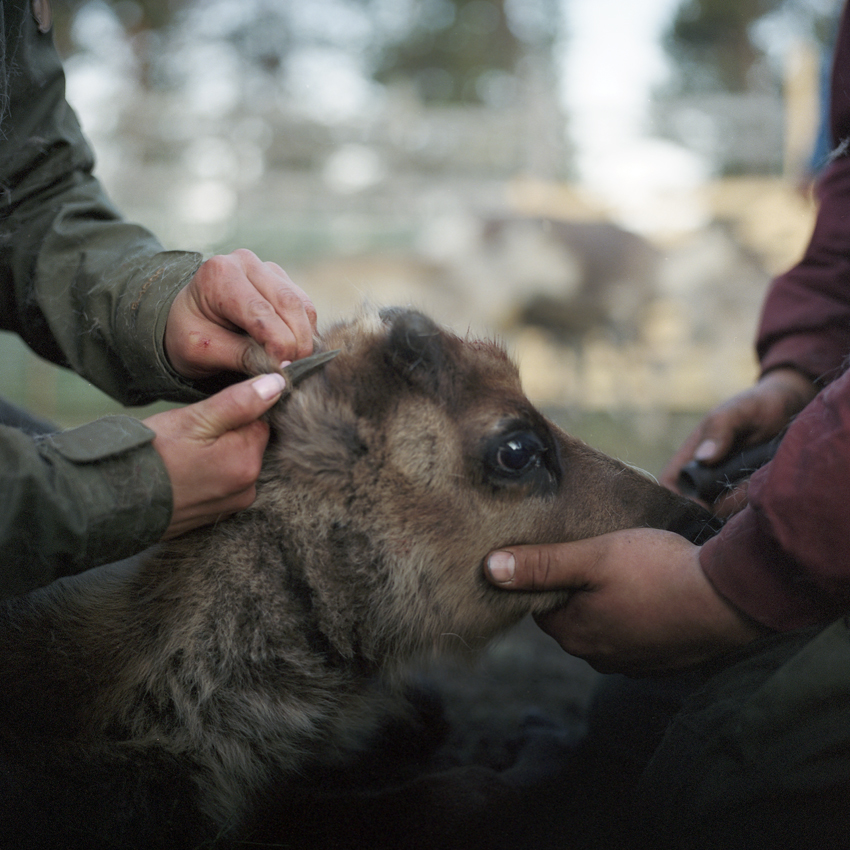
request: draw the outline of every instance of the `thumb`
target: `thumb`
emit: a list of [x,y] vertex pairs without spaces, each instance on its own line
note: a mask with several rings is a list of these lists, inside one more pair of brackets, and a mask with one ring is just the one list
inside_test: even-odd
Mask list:
[[589,557],[595,563],[596,557],[588,549],[587,541],[578,541],[571,543],[519,546],[498,550],[488,556],[485,563],[485,573],[491,582],[501,588],[523,590],[573,589],[587,585],[586,563]]
[[710,466],[720,462],[727,455],[731,448],[732,444],[732,436],[723,432],[715,434],[707,433],[703,435],[693,454],[693,459]]
[[201,420],[200,436],[209,439],[215,439],[227,432],[241,428],[254,422],[278,400],[286,385],[286,381],[282,374],[270,373],[232,385],[207,399],[194,405]]
[[710,466],[721,462],[732,450],[735,444],[753,432],[755,415],[752,403],[747,400],[737,402],[733,399],[730,403],[723,405],[708,416],[702,424],[700,437],[694,451],[693,458]]

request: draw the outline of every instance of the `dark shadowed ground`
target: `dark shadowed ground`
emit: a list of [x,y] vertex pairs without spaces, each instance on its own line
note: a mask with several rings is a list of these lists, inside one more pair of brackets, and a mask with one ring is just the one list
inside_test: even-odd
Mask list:
[[597,675],[585,662],[569,656],[549,637],[539,630],[529,616],[509,633],[490,646],[478,661],[434,662],[421,670],[421,681],[434,687],[440,694],[448,727],[447,738],[435,758],[437,766],[475,763],[502,770],[514,763],[527,725],[544,722],[563,727],[565,731],[579,735]]

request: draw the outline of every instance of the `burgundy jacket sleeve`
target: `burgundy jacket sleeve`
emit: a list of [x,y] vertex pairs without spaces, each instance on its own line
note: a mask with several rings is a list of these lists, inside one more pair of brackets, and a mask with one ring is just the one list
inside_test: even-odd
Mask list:
[[850,610],[850,420],[850,372],[846,372],[822,391],[791,424],[773,461],[750,478],[748,507],[732,518],[717,537],[704,544],[701,554],[702,567],[713,585],[725,597],[756,620],[779,631],[831,620]]
[[[850,148],[829,165],[820,179],[817,190],[819,205],[817,219],[810,243],[800,263],[774,281],[764,304],[757,342],[757,350],[763,372],[781,366],[793,366],[822,384],[827,383],[839,374],[850,349]],[[845,6],[837,37],[832,74],[830,122],[833,141],[839,151],[850,146],[850,7]]]
[[774,281],[765,303],[756,346],[763,371],[791,365],[826,387],[791,424],[773,461],[750,478],[748,506],[728,522],[719,535],[702,547],[701,564],[709,580],[724,597],[759,622],[780,631],[828,621],[850,610],[850,372],[845,371],[850,347],[850,5],[845,5],[837,39],[831,86],[831,128],[838,155],[824,173],[818,185],[819,210],[811,241],[801,262]]
[[757,343],[762,373],[781,366],[793,366],[820,384],[827,383],[839,374],[850,349],[850,158],[842,157],[830,165],[819,185],[820,208],[812,238],[802,262],[775,280],[765,301]]

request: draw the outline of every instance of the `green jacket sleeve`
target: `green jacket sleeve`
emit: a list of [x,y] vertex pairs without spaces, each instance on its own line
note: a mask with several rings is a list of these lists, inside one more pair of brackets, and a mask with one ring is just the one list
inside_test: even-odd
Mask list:
[[171,489],[163,463],[152,446],[153,432],[137,419],[124,416],[110,416],[71,430],[34,438],[15,428],[0,427],[0,565],[0,598],[23,593],[80,570],[128,557],[157,542],[167,527],[172,513]]
[[142,404],[162,398],[178,401],[197,401],[204,393],[172,370],[163,349],[164,326],[172,300],[198,269],[202,257],[192,252],[166,251],[149,231],[122,219],[92,175],[93,157],[75,116],[64,98],[64,74],[50,34],[40,33],[26,0],[4,0],[0,9],[4,50],[0,87],[0,327],[18,333],[40,356],[69,367],[124,404]]
[[[123,220],[92,175],[93,156],[65,99],[63,70],[50,35],[38,31],[29,0],[4,0],[0,5],[0,328],[16,332],[40,355],[72,369],[123,403],[140,404],[160,398],[191,402],[206,394],[173,372],[163,350],[164,323],[174,296],[191,279],[202,260],[195,252],[166,252],[150,232]],[[171,488],[163,463],[152,445],[152,431],[130,417],[112,417],[58,434],[36,438],[14,428],[0,428],[0,597],[25,592],[66,574],[134,554],[160,539],[172,513]]]

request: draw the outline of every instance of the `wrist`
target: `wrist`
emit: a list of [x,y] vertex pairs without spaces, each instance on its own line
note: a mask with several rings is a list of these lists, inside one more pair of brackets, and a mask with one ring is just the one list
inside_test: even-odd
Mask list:
[[814,394],[818,391],[814,380],[804,371],[792,365],[784,365],[769,368],[763,371],[758,383],[776,383],[801,392]]
[[813,379],[803,371],[793,366],[786,365],[772,368],[762,373],[758,383],[763,387],[770,387],[779,390],[787,400],[790,416],[797,412],[807,405],[817,394],[818,388]]

